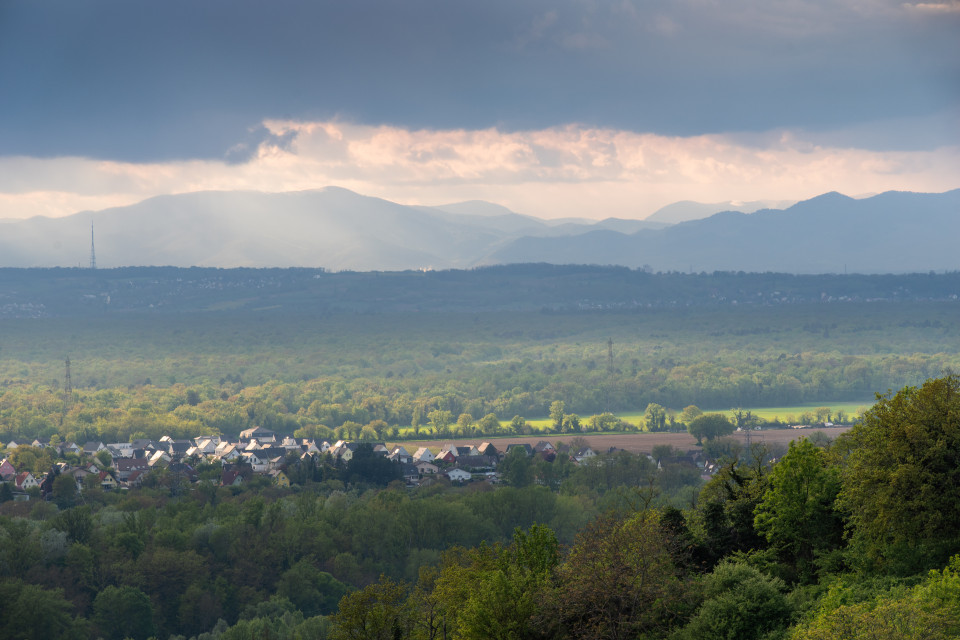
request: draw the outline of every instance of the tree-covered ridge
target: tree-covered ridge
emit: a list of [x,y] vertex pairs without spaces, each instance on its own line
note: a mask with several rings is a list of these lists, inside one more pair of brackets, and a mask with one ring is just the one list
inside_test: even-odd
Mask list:
[[622,267],[579,265],[517,264],[464,270],[372,272],[328,272],[321,269],[237,269],[153,267],[132,267],[94,270],[75,268],[25,269],[0,268],[0,318],[76,317],[120,313],[168,314],[179,313],[280,310],[285,313],[314,314],[432,312],[636,310],[656,308],[718,307],[735,305],[782,306],[806,303],[846,303],[872,301],[955,301],[960,293],[960,273],[881,275],[842,274],[802,275],[767,272],[658,273]]

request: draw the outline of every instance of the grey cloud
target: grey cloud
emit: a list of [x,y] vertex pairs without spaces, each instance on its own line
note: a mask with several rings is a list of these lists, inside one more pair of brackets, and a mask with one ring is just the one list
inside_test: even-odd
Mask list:
[[872,120],[918,117],[960,104],[960,44],[955,13],[928,20],[899,17],[900,3],[762,2],[758,0],[646,2],[404,0],[309,1],[305,0],[161,0],[131,3],[127,0],[4,0],[0,7],[0,153],[48,156],[70,154],[131,160],[203,157],[243,161],[264,141],[248,131],[267,118],[313,119],[346,118],[359,122],[430,128],[541,128],[570,122],[679,135],[792,127],[829,130]]

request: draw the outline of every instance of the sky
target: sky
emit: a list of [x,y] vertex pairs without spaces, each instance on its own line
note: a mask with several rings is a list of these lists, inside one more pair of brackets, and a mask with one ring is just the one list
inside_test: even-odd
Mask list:
[[407,204],[442,204],[479,198],[539,217],[642,218],[668,203],[806,199],[832,190],[855,196],[894,190],[940,192],[960,187],[960,0],[901,2],[889,0],[366,0],[0,0],[0,219],[54,216],[129,204],[157,195],[205,190],[290,191],[333,185]]

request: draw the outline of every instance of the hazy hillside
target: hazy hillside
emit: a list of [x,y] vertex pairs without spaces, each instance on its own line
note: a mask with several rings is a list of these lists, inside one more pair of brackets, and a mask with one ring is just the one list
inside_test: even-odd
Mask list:
[[648,266],[654,270],[824,272],[899,272],[956,269],[952,240],[960,229],[960,190],[940,194],[886,193],[859,201],[833,192],[781,210],[763,210],[750,214],[727,211],[704,219],[672,225],[651,220],[549,221],[514,213],[499,205],[475,201],[434,207],[407,206],[333,187],[318,190],[284,193],[238,192],[203,192],[156,197],[134,205],[54,219],[40,218],[5,223],[0,230],[0,267],[86,266],[90,259],[90,224],[95,228],[97,257],[99,266],[321,267],[337,270],[387,270],[467,268],[480,265],[532,262]]
[[761,209],[786,208],[793,205],[796,201],[759,201],[735,203],[730,201],[717,203],[703,203],[691,201],[680,201],[664,206],[646,218],[646,221],[671,224],[706,218],[720,212],[729,211],[735,211],[743,213],[752,213]]
[[598,231],[572,238],[523,238],[492,254],[488,259],[492,263],[507,263],[519,261],[572,262],[634,266],[649,265],[653,270],[706,271],[722,270],[745,271],[780,271],[798,273],[841,273],[845,271],[868,273],[956,270],[960,263],[955,257],[955,238],[960,231],[960,189],[940,194],[889,192],[859,201],[834,192],[779,210],[764,210],[751,214],[723,212],[702,220],[683,223],[660,230],[640,231],[632,234]]

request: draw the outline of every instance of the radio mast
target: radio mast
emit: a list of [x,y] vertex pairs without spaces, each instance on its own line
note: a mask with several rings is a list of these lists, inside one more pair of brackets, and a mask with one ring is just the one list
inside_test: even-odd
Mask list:
[[91,237],[90,260],[90,269],[95,271],[96,267],[96,261],[94,241],[94,231],[93,222],[91,222]]

